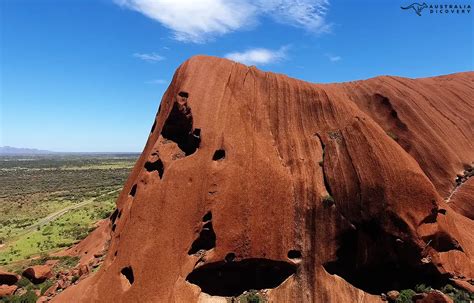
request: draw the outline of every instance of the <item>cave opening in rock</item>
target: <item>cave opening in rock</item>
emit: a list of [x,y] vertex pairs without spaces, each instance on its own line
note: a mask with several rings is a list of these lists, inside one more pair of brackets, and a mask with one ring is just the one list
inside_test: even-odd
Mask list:
[[114,212],[111,214],[110,219],[111,223],[114,224],[117,218],[119,211],[117,207]]
[[260,258],[250,258],[232,262],[227,262],[223,261],[207,264],[193,270],[186,278],[187,281],[200,287],[203,292],[213,296],[237,296],[243,293],[244,291],[276,288],[297,271],[295,265],[286,262]]
[[290,250],[287,255],[289,259],[301,259],[302,256],[301,251],[297,250]]
[[204,224],[200,233],[197,239],[193,242],[191,247],[189,251],[188,252],[189,255],[193,255],[201,250],[209,250],[215,247],[216,239],[216,235],[213,229],[212,223],[213,222],[209,221],[208,222]]
[[133,197],[135,196],[137,188],[137,184],[134,184],[131,189],[129,195]]
[[213,156],[212,160],[215,161],[221,160],[225,159],[225,150],[221,149],[217,150],[216,150]]
[[121,273],[121,275],[127,279],[130,284],[130,285],[134,283],[134,277],[133,270],[131,266],[126,267],[122,268]]
[[187,98],[189,97],[189,93],[184,91],[180,91],[178,94],[180,97]]
[[441,287],[447,283],[447,277],[440,274],[432,263],[424,264],[420,261],[423,257],[421,250],[415,244],[408,241],[402,241],[392,235],[385,233],[376,222],[357,224],[356,229],[344,232],[339,238],[339,247],[336,253],[337,259],[323,265],[326,271],[341,277],[356,287],[364,291],[375,295],[395,289],[412,289],[418,284],[423,284],[435,287]]
[[212,220],[212,212],[208,211],[210,212],[206,213],[205,217],[204,215],[202,221],[205,222]]
[[157,171],[160,178],[161,179],[163,175],[164,171],[164,166],[162,161],[161,160],[161,159],[156,160],[158,161],[152,162],[146,162],[145,165],[145,169],[149,172]]
[[176,101],[163,127],[161,134],[164,138],[175,142],[178,146],[185,154],[187,156],[192,154],[196,151],[200,144],[201,139],[200,134],[200,129],[193,129],[193,118],[191,108],[186,104],[180,104]]

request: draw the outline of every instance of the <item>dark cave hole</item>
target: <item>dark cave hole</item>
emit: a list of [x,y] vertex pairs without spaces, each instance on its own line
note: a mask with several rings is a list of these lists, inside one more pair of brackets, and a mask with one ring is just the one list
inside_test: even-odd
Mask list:
[[192,255],[200,251],[201,250],[209,250],[215,247],[216,239],[216,235],[213,229],[212,223],[213,222],[209,221],[208,222],[204,224],[200,233],[197,239],[193,242],[191,247],[189,251],[188,250],[188,255]]
[[290,250],[287,255],[289,259],[301,259],[302,257],[301,251],[297,250]]
[[190,107],[185,104],[181,105],[177,103],[174,103],[173,107],[163,127],[161,134],[164,138],[175,142],[178,146],[185,154],[187,156],[192,154],[196,151],[200,144],[201,139],[200,134],[200,129],[193,129],[193,119]]
[[443,214],[441,215],[446,215],[447,210],[445,209],[438,209],[438,213]]
[[206,222],[212,220],[212,214],[210,211],[204,216],[203,217],[203,222]]
[[150,133],[153,133],[156,126],[156,118],[152,126]]
[[353,285],[358,288],[375,295],[395,289],[412,289],[418,284],[430,285],[434,287],[440,287],[446,284],[448,280],[447,276],[440,274],[432,263],[422,265],[420,261],[423,257],[419,248],[414,244],[408,241],[403,241],[383,231],[375,221],[358,224],[355,230],[346,231],[338,239],[340,245],[336,253],[337,260],[323,264],[327,272],[340,276]]
[[145,168],[148,172],[157,171],[160,178],[161,179],[163,175],[164,171],[164,166],[162,161],[161,160],[161,159],[156,160],[158,161],[152,162],[146,162],[145,164]]
[[217,150],[216,150],[214,154],[212,159],[213,161],[217,161],[220,160],[225,159],[225,150],[221,149]]
[[448,234],[444,232],[438,232],[433,235],[423,239],[427,243],[437,251],[440,252],[446,252],[452,250],[456,250],[463,251],[462,247],[459,244],[459,243]]
[[111,230],[112,228],[112,232],[115,232],[116,226],[116,224],[113,224]]
[[180,91],[178,94],[180,97],[187,98],[189,97],[189,93],[184,91]]
[[228,262],[232,262],[234,261],[236,257],[235,253],[228,253],[225,257],[225,261]]
[[134,276],[133,271],[131,266],[126,267],[122,268],[121,273],[128,281],[131,284],[135,283],[134,282]]
[[223,261],[207,264],[194,270],[187,276],[186,280],[200,287],[203,292],[213,296],[237,296],[241,294],[245,291],[276,288],[290,276],[296,272],[296,267],[292,264],[286,262],[260,258],[251,258],[233,262],[227,262]]
[[122,214],[122,210],[120,210],[118,214],[117,218],[120,219]]
[[112,213],[110,217],[110,222],[111,220],[112,224],[114,224],[117,218],[119,212],[120,211],[116,208],[114,212]]
[[137,188],[137,184],[134,184],[131,189],[129,195],[133,197],[135,196]]

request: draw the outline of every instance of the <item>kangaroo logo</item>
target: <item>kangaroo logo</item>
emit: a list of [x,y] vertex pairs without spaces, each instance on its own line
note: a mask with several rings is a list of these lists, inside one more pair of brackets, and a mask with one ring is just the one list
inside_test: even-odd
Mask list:
[[417,3],[414,3],[406,7],[402,7],[400,8],[405,10],[409,9],[413,9],[418,16],[422,16],[421,15],[422,10],[428,7],[429,6],[425,3],[421,4]]

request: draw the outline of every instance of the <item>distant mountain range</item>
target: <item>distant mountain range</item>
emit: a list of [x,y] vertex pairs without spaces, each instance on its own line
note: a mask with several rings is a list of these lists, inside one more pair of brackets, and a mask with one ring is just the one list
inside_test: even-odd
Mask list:
[[42,150],[31,148],[19,148],[8,146],[0,146],[0,155],[38,155],[53,154],[56,152],[46,150]]

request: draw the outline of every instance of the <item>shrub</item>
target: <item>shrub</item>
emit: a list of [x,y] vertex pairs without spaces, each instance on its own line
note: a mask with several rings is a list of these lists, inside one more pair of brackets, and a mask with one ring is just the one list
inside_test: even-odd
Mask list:
[[247,293],[239,297],[239,303],[264,303],[265,301],[263,297],[256,291],[254,290],[252,290]]
[[474,301],[474,293],[470,293],[464,290],[462,290],[455,288],[452,285],[448,284],[443,287],[439,290],[447,295],[452,298],[455,303],[469,303]]
[[405,290],[401,290],[400,293],[399,297],[397,298],[395,302],[398,303],[411,303],[413,302],[412,298],[416,293],[414,290],[410,289],[403,289]]

